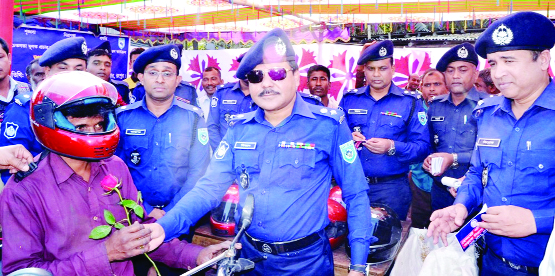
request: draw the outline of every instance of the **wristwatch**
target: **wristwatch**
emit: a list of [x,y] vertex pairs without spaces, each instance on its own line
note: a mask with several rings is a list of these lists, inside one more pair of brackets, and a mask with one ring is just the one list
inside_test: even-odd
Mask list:
[[392,156],[396,153],[395,144],[393,140],[390,140],[390,147],[388,151],[387,150],[387,154],[390,156]]
[[349,267],[348,272],[353,271],[359,272],[363,274],[364,275],[366,275],[366,265],[355,265],[351,264]]
[[458,162],[458,155],[456,153],[452,153],[453,158],[453,162],[451,166],[451,167],[455,169],[458,168],[459,163]]

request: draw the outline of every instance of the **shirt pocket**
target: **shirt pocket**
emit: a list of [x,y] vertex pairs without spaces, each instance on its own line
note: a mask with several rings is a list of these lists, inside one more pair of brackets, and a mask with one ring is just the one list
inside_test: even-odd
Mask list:
[[502,173],[501,167],[502,161],[502,156],[503,152],[500,148],[488,147],[480,146],[479,149],[480,153],[481,163],[483,167],[488,169],[488,183],[497,183]]
[[146,163],[144,159],[145,158],[149,148],[149,137],[145,135],[128,135],[124,137],[125,141],[125,146],[124,148],[126,156],[125,155],[126,163],[130,166],[138,166],[142,164]]
[[476,127],[471,124],[467,123],[465,124],[463,124],[461,129],[458,132],[460,133],[458,134],[462,136],[462,139],[469,139],[473,141],[475,140],[476,136]]
[[253,179],[255,178],[257,179],[260,172],[259,161],[259,152],[255,150],[244,150],[236,149],[234,153],[234,162],[233,167],[235,171],[237,183],[241,186],[241,181],[246,181],[240,177],[243,173],[247,173],[242,177],[247,177],[246,180],[248,180],[248,185],[247,189],[254,187]]
[[347,120],[348,120],[348,124],[350,128],[353,131],[357,131],[353,128],[358,127],[359,127],[361,131],[367,124],[368,116],[370,115],[364,114],[349,114]]
[[[165,151],[164,155],[168,165],[172,168],[183,168],[189,166],[189,153],[191,145],[191,139],[190,135],[180,134],[175,134],[171,133],[171,142],[168,134],[168,139],[165,144]],[[194,159],[191,161],[194,162]]]
[[405,126],[405,124],[402,118],[384,115],[379,115],[381,116],[379,120],[380,120],[379,125],[383,132],[388,133],[389,135],[401,133],[403,129]]
[[278,167],[274,179],[277,179],[277,184],[281,187],[287,190],[297,190],[309,183],[313,176],[316,160],[316,154],[315,150],[301,149],[295,149],[281,148],[278,152],[277,159]]
[[546,151],[533,150],[529,151],[521,151],[518,156],[517,167],[521,172],[520,175],[525,177],[522,179],[515,179],[515,181],[522,182],[526,181],[526,183],[533,183],[533,185],[522,185],[535,189],[539,189],[541,187],[545,188],[549,187],[549,183],[553,183],[555,164],[555,160],[553,157],[553,153]]

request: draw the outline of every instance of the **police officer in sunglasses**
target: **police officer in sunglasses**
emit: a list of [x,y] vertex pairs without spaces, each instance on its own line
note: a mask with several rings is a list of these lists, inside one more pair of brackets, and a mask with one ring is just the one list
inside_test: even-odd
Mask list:
[[370,201],[387,205],[395,211],[401,220],[406,219],[411,200],[411,193],[407,176],[410,164],[422,162],[430,151],[429,133],[426,113],[422,105],[422,101],[415,98],[413,94],[396,86],[392,81],[395,70],[393,55],[393,42],[386,40],[370,46],[362,52],[357,64],[364,65],[364,73],[368,85],[346,93],[340,104],[346,114],[348,125],[352,132],[369,187],[369,195]]
[[364,275],[369,245],[371,223],[367,193],[368,188],[356,150],[342,111],[309,104],[302,100],[296,91],[300,81],[300,77],[294,51],[284,31],[280,29],[274,29],[252,47],[246,54],[237,71],[238,79],[248,78],[251,97],[260,108],[252,112],[234,116],[226,133],[216,150],[206,173],[189,193],[183,197],[177,205],[156,223],[146,226],[153,229],[153,239],[160,240],[164,237],[166,241],[178,236],[188,230],[190,225],[218,205],[232,181],[238,179],[240,195],[239,209],[243,206],[247,193],[254,193],[255,205],[252,224],[240,241],[242,245],[241,257],[262,259],[248,275],[334,275],[332,251],[324,229],[329,222],[327,212],[327,200],[332,175],[343,190],[343,198],[348,206],[348,219],[350,244],[352,249],[350,275]]

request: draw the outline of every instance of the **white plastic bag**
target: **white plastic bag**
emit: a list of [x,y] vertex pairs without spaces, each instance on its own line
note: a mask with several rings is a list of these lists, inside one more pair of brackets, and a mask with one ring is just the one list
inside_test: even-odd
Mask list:
[[433,238],[426,238],[427,229],[422,229],[410,228],[409,237],[398,255],[390,275],[393,276],[432,276],[436,275],[441,276],[447,275],[454,276],[477,276],[479,272],[476,260],[475,249],[474,245],[470,246],[467,251],[463,251],[456,239],[455,234],[452,233],[447,236],[449,246],[445,247],[441,240],[436,244],[433,243]]

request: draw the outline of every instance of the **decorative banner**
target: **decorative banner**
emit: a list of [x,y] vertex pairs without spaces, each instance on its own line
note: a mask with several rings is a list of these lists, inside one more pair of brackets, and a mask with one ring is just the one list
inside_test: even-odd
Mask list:
[[12,69],[11,76],[18,81],[27,82],[25,74],[25,70],[30,61],[41,56],[51,45],[60,40],[71,37],[81,36],[85,38],[88,48],[91,49],[105,41],[109,41],[112,49],[112,67],[111,78],[117,80],[122,80],[127,77],[129,38],[127,37],[110,36],[106,35],[97,37],[89,33],[74,31],[67,31],[44,28],[21,27],[13,30],[12,63]]

